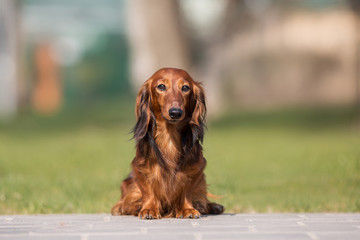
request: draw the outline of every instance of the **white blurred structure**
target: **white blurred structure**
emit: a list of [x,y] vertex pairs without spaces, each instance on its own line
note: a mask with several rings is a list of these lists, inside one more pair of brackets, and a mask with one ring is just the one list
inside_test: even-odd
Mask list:
[[10,118],[16,114],[17,108],[17,66],[16,62],[17,58],[17,50],[16,52],[18,41],[17,35],[16,6],[17,1],[11,0],[0,0],[0,118]]

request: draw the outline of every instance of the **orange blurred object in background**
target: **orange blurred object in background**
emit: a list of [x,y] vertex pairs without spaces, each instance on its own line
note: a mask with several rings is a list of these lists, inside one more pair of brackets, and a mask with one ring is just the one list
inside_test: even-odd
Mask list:
[[45,43],[41,43],[36,47],[34,55],[34,59],[36,72],[36,80],[33,92],[32,93],[32,106],[38,113],[46,115],[50,115],[56,113],[60,108],[62,104],[63,98],[62,87],[60,82],[59,71],[58,65],[53,55],[53,51],[50,45]]

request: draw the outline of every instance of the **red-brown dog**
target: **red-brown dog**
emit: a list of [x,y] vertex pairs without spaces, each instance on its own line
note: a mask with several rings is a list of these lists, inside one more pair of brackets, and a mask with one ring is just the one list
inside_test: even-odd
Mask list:
[[215,203],[211,203],[207,198],[207,187],[204,172],[206,161],[203,156],[201,144],[203,140],[205,124],[204,120],[206,112],[205,96],[200,83],[194,81],[185,70],[170,68],[164,68],[159,70],[148,80],[144,84],[140,90],[136,100],[136,112],[137,122],[133,130],[136,143],[136,155],[132,163],[132,172],[123,182],[121,186],[122,195],[120,200],[112,207],[111,214],[116,215],[137,215],[142,219],[154,219],[164,217],[191,218],[197,218],[202,214],[221,214],[224,210],[223,206]]

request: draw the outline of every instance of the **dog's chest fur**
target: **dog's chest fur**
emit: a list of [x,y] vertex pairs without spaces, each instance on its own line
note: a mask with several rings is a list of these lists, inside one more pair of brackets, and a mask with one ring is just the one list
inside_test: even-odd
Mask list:
[[178,162],[181,157],[181,133],[179,129],[169,124],[164,123],[162,124],[158,124],[156,129],[156,133],[154,137],[157,144],[162,154],[165,161],[168,165],[170,169],[175,168]]
[[[182,156],[181,141],[181,133],[179,129],[170,125],[162,124],[157,126],[155,137],[154,137],[157,144],[169,169],[166,172],[161,166],[154,161],[149,161],[150,166],[148,166],[149,171],[148,180],[151,186],[153,191],[158,191],[155,193],[161,201],[169,204],[178,198],[177,194],[181,194],[192,176],[177,169],[180,160],[184,157],[186,158],[186,156]],[[186,169],[191,168],[191,166],[187,166]],[[156,158],[154,153],[152,157]]]

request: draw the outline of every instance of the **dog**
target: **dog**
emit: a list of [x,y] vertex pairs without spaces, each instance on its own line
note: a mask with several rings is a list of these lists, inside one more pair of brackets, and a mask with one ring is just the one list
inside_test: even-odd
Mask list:
[[136,98],[136,112],[137,122],[133,130],[136,147],[136,155],[132,162],[132,171],[126,179],[122,182],[121,189],[122,194],[120,199],[111,209],[112,215],[134,215],[142,219],[158,219],[162,217],[191,218],[199,218],[201,214],[221,214],[224,210],[224,206],[209,201],[207,197],[212,195],[207,192],[207,186],[204,171],[206,164],[201,145],[204,137],[206,108],[204,89],[201,84],[193,80],[187,72],[181,69],[171,68],[162,68],[156,72],[143,84]]

